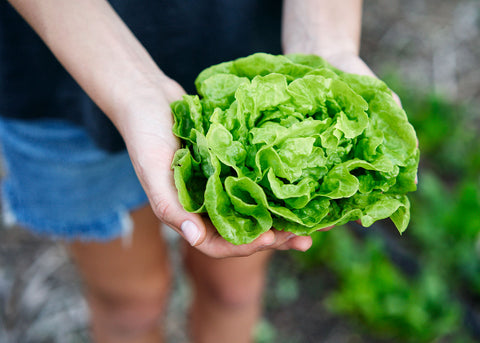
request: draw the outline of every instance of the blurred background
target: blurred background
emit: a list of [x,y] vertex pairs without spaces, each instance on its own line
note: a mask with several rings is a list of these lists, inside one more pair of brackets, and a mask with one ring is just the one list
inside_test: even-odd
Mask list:
[[[363,35],[361,55],[374,71],[398,94],[419,138],[421,154],[418,191],[411,195],[412,218],[408,230],[400,237],[389,221],[379,222],[367,229],[353,224],[315,235],[313,247],[306,253],[278,253],[272,260],[265,299],[266,312],[256,334],[257,342],[304,343],[316,342],[347,343],[447,342],[464,343],[480,341],[480,0],[369,0],[364,3]],[[88,312],[82,296],[79,280],[62,246],[30,235],[22,230],[0,228],[0,343],[88,342]],[[185,313],[190,293],[185,277],[177,267],[175,284],[167,321],[168,342],[185,342]],[[173,263],[179,267],[179,257],[172,252]]]

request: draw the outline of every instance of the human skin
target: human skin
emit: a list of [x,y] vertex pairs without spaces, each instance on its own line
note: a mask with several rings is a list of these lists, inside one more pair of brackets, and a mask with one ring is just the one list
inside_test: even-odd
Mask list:
[[[359,55],[360,49],[362,10],[363,0],[344,0],[340,1],[318,0],[304,0],[300,1],[290,0],[284,0],[282,31],[282,46],[285,54],[296,53],[315,54],[324,58],[334,66],[346,72],[377,77]],[[401,107],[401,102],[397,94],[391,93],[396,101]]]
[[340,1],[318,0],[306,0],[300,1],[284,0],[284,13],[282,27],[282,41],[284,53],[296,53],[315,54],[321,56],[336,67],[348,72],[372,76],[376,76],[359,56],[361,31],[362,5],[362,0],[344,0]]

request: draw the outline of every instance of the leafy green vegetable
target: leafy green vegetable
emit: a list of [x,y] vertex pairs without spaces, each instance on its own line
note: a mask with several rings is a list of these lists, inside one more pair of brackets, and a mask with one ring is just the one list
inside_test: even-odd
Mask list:
[[183,147],[177,151],[172,165],[181,203],[188,212],[206,212],[221,235],[234,244],[248,243],[272,227],[302,235],[308,235],[322,228],[359,219],[367,226],[378,220],[390,217],[401,233],[406,229],[410,216],[408,199],[405,194],[416,189],[415,180],[419,156],[414,128],[408,123],[406,114],[395,102],[388,87],[381,81],[371,77],[348,74],[334,68],[320,57],[311,55],[297,55],[277,56],[258,53],[253,55],[210,67],[201,72],[195,82],[199,95],[186,95],[183,99],[172,104],[175,121],[173,132],[182,139]]

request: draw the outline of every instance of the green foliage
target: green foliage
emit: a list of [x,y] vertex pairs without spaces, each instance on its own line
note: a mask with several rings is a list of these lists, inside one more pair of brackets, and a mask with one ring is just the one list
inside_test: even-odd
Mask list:
[[272,227],[302,235],[308,235],[327,226],[344,224],[360,218],[366,227],[381,219],[391,218],[400,233],[406,230],[410,217],[410,204],[406,194],[416,189],[415,180],[419,156],[414,128],[409,124],[405,112],[395,102],[388,87],[381,81],[372,77],[348,74],[335,69],[318,56],[308,55],[275,56],[260,53],[213,66],[201,72],[195,83],[200,96],[189,95],[171,105],[175,120],[173,132],[182,139],[183,147],[177,151],[172,165],[180,201],[186,210],[193,212],[207,212],[218,231],[225,239],[235,244],[249,243]]
[[274,326],[265,319],[262,319],[256,326],[254,332],[254,339],[255,343],[268,343],[275,342],[277,334]]
[[478,242],[480,230],[480,182],[465,180],[459,185],[452,189],[447,188],[434,174],[424,173],[422,177],[421,191],[414,200],[414,215],[413,224],[415,229],[410,233],[419,247],[420,253],[429,263],[441,273],[452,287],[465,289],[480,296],[480,260],[478,248]]
[[386,81],[402,99],[405,110],[409,115],[409,120],[416,129],[420,144],[420,148],[428,164],[428,169],[440,176],[456,181],[460,181],[464,178],[473,178],[480,173],[480,155],[478,147],[480,146],[480,128],[478,104],[453,102],[446,97],[438,94],[424,94],[416,88],[409,88],[395,75],[391,74],[385,76]]
[[370,236],[365,240],[354,236],[351,231],[345,227],[314,235],[314,246],[305,254],[294,254],[305,267],[312,268],[324,267],[336,275],[339,286],[326,297],[327,308],[338,314],[349,316],[350,320],[358,324],[370,335],[388,339],[395,339],[401,342],[430,342],[441,337],[464,337],[465,333],[461,330],[462,324],[462,314],[460,305],[451,295],[448,285],[438,271],[429,267],[423,269],[419,275],[407,276],[390,260],[382,240],[376,236]]
[[459,297],[466,291],[476,299],[480,298],[480,252],[479,248],[480,238],[480,126],[478,120],[480,112],[475,104],[461,104],[450,102],[443,97],[432,95],[425,98],[413,96],[411,92],[399,86],[397,92],[405,98],[405,107],[411,114],[411,120],[416,126],[425,162],[419,177],[419,190],[412,199],[413,209],[412,229],[409,233],[410,238],[416,246],[423,261],[436,271]]

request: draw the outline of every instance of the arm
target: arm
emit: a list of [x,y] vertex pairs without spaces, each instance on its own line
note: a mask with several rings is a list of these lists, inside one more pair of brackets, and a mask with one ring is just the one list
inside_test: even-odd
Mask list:
[[374,74],[363,61],[359,58],[362,10],[362,0],[339,0],[335,1],[325,0],[304,0],[300,1],[290,0],[284,0],[282,39],[283,48],[285,53],[300,53],[315,54],[323,57],[335,66],[346,71],[374,76]]
[[[304,0],[300,1],[292,0],[284,0],[283,6],[282,41],[284,53],[296,53],[315,54],[320,56],[336,67],[347,72],[376,77],[375,74],[359,56],[361,31],[362,7],[363,0]],[[391,92],[395,100],[401,107],[401,101],[397,94]]]
[[218,257],[248,255],[260,250],[275,248],[299,248],[304,250],[312,243],[307,237],[299,237],[287,241],[288,233],[270,230],[251,244],[242,246],[234,246],[221,238],[211,224],[199,215],[185,212],[179,202],[170,166],[174,153],[179,145],[172,133],[172,119],[169,103],[181,97],[184,91],[176,82],[166,76],[157,66],[147,52],[105,0],[85,0],[79,1],[57,0],[10,0],[10,2],[40,36],[58,59],[79,84],[112,121],[118,129],[125,141],[134,167],[156,214],[160,219],[180,233],[193,245],[208,255]]
[[146,89],[165,89],[173,83],[159,69],[141,45],[106,1],[96,0],[74,1],[48,0],[37,1],[25,0],[11,0],[10,2],[34,29],[52,51],[57,58],[93,100],[113,122],[119,121],[119,116],[125,115],[124,104],[136,99],[137,94],[143,94]]

